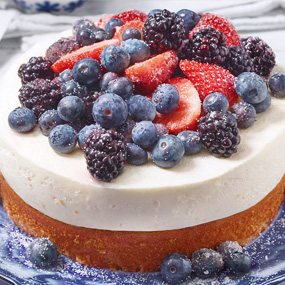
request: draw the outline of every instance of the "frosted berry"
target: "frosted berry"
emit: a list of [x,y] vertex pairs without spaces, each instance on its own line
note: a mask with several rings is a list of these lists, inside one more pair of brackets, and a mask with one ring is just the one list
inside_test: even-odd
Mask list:
[[141,40],[142,36],[140,31],[138,29],[130,27],[130,28],[125,29],[123,33],[122,34],[122,40],[125,41],[129,39],[136,39]]
[[80,98],[76,96],[67,96],[63,98],[62,98],[59,103],[57,107],[58,114],[60,118],[66,122],[72,122],[76,120],[82,116],[85,110],[85,106],[83,100]]
[[208,95],[205,98],[203,102],[203,109],[205,113],[208,113],[214,111],[218,111],[224,113],[225,113],[228,111],[229,107],[229,101],[225,95],[221,93],[217,92],[213,92]]
[[116,31],[116,27],[123,26],[124,24],[124,23],[121,19],[113,18],[111,19],[107,22],[107,23],[105,27],[105,31],[112,37],[113,37]]
[[104,74],[100,80],[99,85],[101,89],[101,90],[106,91],[108,87],[109,82],[113,80],[118,78],[119,76],[119,75],[113,72],[108,72]]
[[236,117],[238,123],[238,127],[241,128],[247,128],[249,127],[255,122],[256,118],[256,113],[255,108],[251,104],[244,102],[239,102],[241,103],[236,103],[233,107],[234,113]]
[[271,91],[273,96],[279,98],[284,98],[285,96],[285,75],[283,74],[277,73],[270,77],[269,82],[269,87]]
[[190,10],[186,9],[182,9],[178,11],[177,14],[179,16],[183,19],[184,23],[185,33],[186,38],[188,38],[189,34],[189,33],[196,25],[199,21],[200,20],[200,16],[194,12]]
[[133,143],[127,143],[126,146],[127,156],[127,160],[130,164],[139,165],[146,163],[148,156],[147,152],[142,148],[139,146]]
[[199,153],[201,151],[202,145],[201,139],[199,133],[195,131],[181,131],[177,136],[182,142],[184,146],[185,150],[185,155],[191,155]]
[[271,95],[268,93],[266,98],[262,101],[261,102],[256,104],[252,104],[256,112],[256,113],[260,113],[265,111],[270,107],[271,103]]
[[10,128],[11,128],[16,131],[22,133],[28,132],[33,129],[36,123],[36,118],[34,114],[30,109],[22,107],[18,107],[11,112],[8,117],[8,121]]
[[143,41],[138,39],[127,39],[129,40],[125,40],[121,45],[121,46],[130,56],[130,63],[133,64],[147,60],[150,56],[150,49],[148,45]]
[[87,89],[86,87],[81,85],[77,82],[72,79],[72,80],[66,82],[62,84],[61,90],[62,92],[63,97],[68,96],[77,96],[81,98],[85,97],[87,93]]
[[108,86],[106,91],[109,93],[114,93],[118,95],[124,99],[124,100],[128,100],[133,94],[134,87],[133,83],[129,78],[125,77],[120,77],[113,80],[108,83]]
[[38,122],[39,127],[43,135],[44,135],[48,136],[50,132],[55,126],[59,125],[64,124],[64,122],[59,116],[57,110],[48,110],[42,114],[39,119]]
[[141,121],[136,123],[132,130],[132,138],[133,142],[143,148],[147,148],[150,147],[156,142],[157,138],[157,130],[155,126],[152,122],[148,121]]

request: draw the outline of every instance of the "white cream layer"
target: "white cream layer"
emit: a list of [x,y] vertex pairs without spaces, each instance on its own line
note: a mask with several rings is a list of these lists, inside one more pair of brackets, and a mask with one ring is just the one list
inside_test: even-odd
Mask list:
[[7,122],[8,113],[19,105],[18,92],[21,83],[16,74],[20,63],[25,62],[33,55],[41,55],[42,47],[48,45],[44,43],[25,54],[24,58],[14,60],[0,84],[0,169],[12,189],[29,205],[50,217],[72,225],[98,229],[140,231],[152,231],[176,229],[193,226],[230,216],[245,210],[262,200],[279,182],[285,171],[285,100],[272,98],[272,105],[269,110],[257,116],[257,121],[247,130],[241,131],[241,142],[237,153],[229,159],[217,159],[205,151],[197,155],[183,158],[179,165],[171,169],[163,169],[156,166],[150,161],[145,165],[139,167],[127,165],[122,175],[109,183],[100,182],[93,179],[87,170],[85,160],[79,147],[70,155],[60,155],[54,152],[49,145],[47,137],[43,136],[37,127],[31,133],[19,134],[10,129]]

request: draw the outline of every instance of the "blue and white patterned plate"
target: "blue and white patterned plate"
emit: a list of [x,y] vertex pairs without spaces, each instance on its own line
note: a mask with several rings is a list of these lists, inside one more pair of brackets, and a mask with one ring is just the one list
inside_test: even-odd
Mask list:
[[[161,280],[160,273],[145,274],[137,273],[127,273],[119,271],[111,271],[88,267],[84,266],[72,261],[64,256],[60,255],[54,265],[44,269],[37,268],[26,258],[25,247],[34,239],[24,233],[17,227],[13,224],[0,204],[0,276],[8,282],[4,284],[26,284],[33,285],[44,284],[49,285],[90,284],[129,284],[144,285],[148,284],[157,285],[167,284]],[[283,203],[280,213],[277,218],[268,229],[258,238],[245,248],[253,259],[252,271],[247,275],[241,278],[230,276],[228,272],[224,272],[217,278],[203,280],[194,278],[184,284],[252,284],[279,284],[285,280],[285,204]]]

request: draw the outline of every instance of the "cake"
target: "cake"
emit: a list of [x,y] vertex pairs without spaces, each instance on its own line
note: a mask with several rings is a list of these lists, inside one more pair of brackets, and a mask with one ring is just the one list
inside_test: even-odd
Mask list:
[[[25,134],[17,133],[8,126],[7,119],[10,111],[19,106],[18,91],[21,86],[19,80],[14,79],[20,64],[27,61],[33,56],[42,56],[47,44],[43,43],[33,48],[20,59],[13,61],[3,79],[6,85],[1,85],[0,125],[1,185],[1,193],[4,207],[13,221],[26,232],[36,237],[48,237],[57,245],[59,252],[83,264],[92,266],[117,270],[151,272],[157,271],[164,257],[171,253],[176,252],[188,255],[201,248],[214,248],[224,241],[231,240],[245,245],[262,232],[276,216],[284,196],[285,178],[285,100],[272,97],[271,107],[265,112],[258,114],[256,122],[248,129],[240,130],[241,141],[237,152],[227,159],[214,157],[205,149],[194,156],[184,156],[175,167],[167,169],[156,166],[150,159],[142,166],[126,164],[123,173],[110,182],[101,181],[93,178],[87,171],[85,159],[79,147],[69,154],[59,154],[53,151],[37,125],[32,131]],[[284,72],[278,65],[272,72]]]

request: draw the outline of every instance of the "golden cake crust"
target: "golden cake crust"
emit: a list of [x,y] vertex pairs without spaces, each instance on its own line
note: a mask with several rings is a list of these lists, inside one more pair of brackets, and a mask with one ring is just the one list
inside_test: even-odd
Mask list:
[[285,175],[274,189],[262,200],[257,204],[250,208],[242,212],[229,217],[192,227],[173,230],[146,232],[116,231],[93,229],[78,227],[61,222],[51,218],[34,209],[22,200],[9,186],[2,175],[0,175],[0,187],[4,207],[11,219],[21,228],[29,234],[38,237],[46,237],[52,240],[57,246],[59,252],[80,263],[96,267],[135,272],[135,271],[148,272],[152,272],[157,271],[164,257],[173,252],[178,252],[189,255],[194,251],[204,247],[215,247],[225,240],[230,240],[237,241],[243,246],[267,228],[269,223],[276,217],[284,195],[285,185]]

